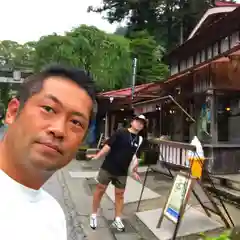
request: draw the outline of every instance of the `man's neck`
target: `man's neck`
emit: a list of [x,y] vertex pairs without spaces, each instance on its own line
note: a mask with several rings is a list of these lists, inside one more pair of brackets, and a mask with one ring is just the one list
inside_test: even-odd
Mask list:
[[140,132],[136,130],[131,127],[129,128],[128,129],[128,130],[130,133],[137,134]]
[[19,164],[14,161],[13,156],[10,156],[10,155],[8,150],[3,142],[1,142],[0,147],[0,169],[4,172],[11,178],[17,182],[29,188],[35,189],[38,190],[45,183],[46,179],[42,176],[38,174],[35,173],[37,172],[33,170],[35,169],[29,169],[25,168],[24,164]]

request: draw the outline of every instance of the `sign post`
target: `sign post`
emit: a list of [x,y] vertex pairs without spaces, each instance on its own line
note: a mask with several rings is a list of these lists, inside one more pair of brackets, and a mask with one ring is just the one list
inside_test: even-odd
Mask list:
[[165,205],[157,226],[157,228],[160,228],[164,218],[165,217],[170,221],[174,223],[175,225],[175,229],[173,235],[173,239],[175,239],[177,235],[178,230],[188,201],[190,196],[196,179],[185,173],[181,173],[176,176],[171,190]]
[[[156,159],[161,162],[161,166],[168,171],[163,173],[173,179],[173,183],[172,187],[165,204],[158,222],[156,228],[160,228],[164,219],[171,222],[174,224],[174,230],[172,240],[175,240],[184,215],[187,204],[191,195],[195,197],[208,217],[211,217],[211,213],[219,216],[227,228],[234,226],[234,223],[219,195],[216,192],[214,198],[210,195],[208,191],[206,186],[202,185],[202,183],[198,176],[192,176],[192,165],[193,161],[189,161],[189,166],[183,166],[184,172],[180,172],[174,177],[171,167],[168,163],[165,158],[170,155],[170,150],[167,152],[166,151],[162,152],[165,147],[165,149],[172,149],[176,152],[177,148],[178,150],[187,152],[192,151],[196,156],[196,158],[202,166],[202,169],[205,162],[201,161],[201,156],[198,155],[196,146],[191,144],[175,142],[167,140],[159,139],[151,139],[150,141],[152,149],[158,149],[159,153],[158,158],[151,154],[151,159]],[[205,176],[208,180],[210,184],[214,187],[214,184],[207,171],[204,171]],[[142,192],[143,192],[148,174],[148,172],[146,172],[142,188]],[[137,209],[139,212],[139,208],[142,197],[142,193],[141,193]],[[174,157],[172,154],[172,158],[177,157],[176,153]],[[176,161],[172,161],[173,165]],[[154,165],[154,162],[149,165]],[[222,208],[221,210],[220,205]]]
[[[188,173],[180,173],[175,177],[173,185],[168,197],[161,215],[156,228],[160,228],[162,223],[165,218],[175,224],[175,227],[172,239],[175,240],[186,208],[188,201],[192,192],[196,198],[209,218],[211,215],[209,211],[219,216],[228,228],[232,227],[231,226],[228,221],[219,208],[215,202],[207,193],[202,186],[197,178],[192,176]],[[199,196],[200,194],[196,192],[196,189],[200,190],[207,197],[208,201],[212,206],[212,208],[208,208],[202,201]],[[233,222],[230,223],[234,226]]]
[[174,183],[164,210],[164,215],[171,221],[176,224],[177,223],[180,216],[181,209],[182,205],[185,206],[187,202],[189,197],[189,193],[192,187],[193,182],[193,178],[187,176],[183,174],[178,174],[175,179]]

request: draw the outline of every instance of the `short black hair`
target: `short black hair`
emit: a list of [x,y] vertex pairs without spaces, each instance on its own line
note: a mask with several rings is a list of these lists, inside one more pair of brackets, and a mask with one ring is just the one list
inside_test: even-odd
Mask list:
[[57,64],[53,64],[55,65],[50,65],[48,66],[38,73],[32,75],[26,78],[20,86],[19,91],[18,89],[17,97],[20,102],[20,106],[23,107],[27,100],[35,94],[40,92],[43,86],[44,81],[48,78],[54,76],[59,76],[67,78],[76,83],[80,88],[84,89],[91,98],[93,101],[95,106],[96,104],[96,93],[95,86],[94,82],[89,73],[82,69],[64,66]]

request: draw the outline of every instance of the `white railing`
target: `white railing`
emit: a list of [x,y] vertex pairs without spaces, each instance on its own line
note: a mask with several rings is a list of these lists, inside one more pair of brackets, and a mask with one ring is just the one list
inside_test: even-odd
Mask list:
[[159,146],[160,153],[159,157],[159,161],[163,162],[182,167],[187,168],[191,167],[190,166],[187,155],[188,153],[188,151],[196,151],[195,146],[186,143],[170,141],[166,140],[154,139],[150,139],[149,142],[154,144],[158,144]]
[[175,165],[178,165],[184,167],[189,167],[189,162],[187,156],[187,154],[188,150],[181,148],[179,148],[163,144],[159,144],[160,148],[160,153],[159,160],[162,161]]

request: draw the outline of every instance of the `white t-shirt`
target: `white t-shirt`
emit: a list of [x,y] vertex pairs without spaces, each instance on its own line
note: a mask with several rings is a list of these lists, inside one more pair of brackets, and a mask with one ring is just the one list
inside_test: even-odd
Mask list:
[[0,169],[0,240],[5,240],[67,240],[66,222],[63,210],[57,201],[50,195],[42,189],[36,190],[28,188],[20,184],[11,178]]

